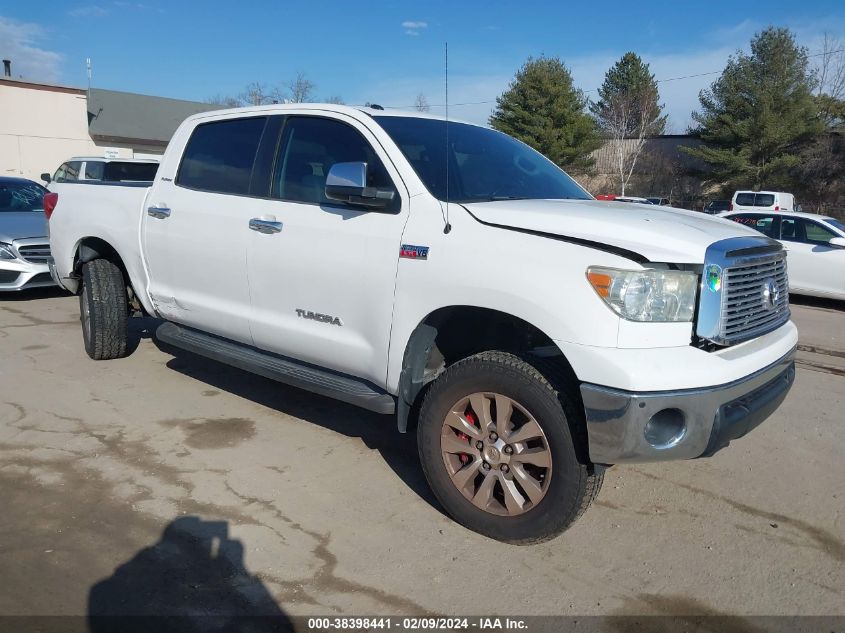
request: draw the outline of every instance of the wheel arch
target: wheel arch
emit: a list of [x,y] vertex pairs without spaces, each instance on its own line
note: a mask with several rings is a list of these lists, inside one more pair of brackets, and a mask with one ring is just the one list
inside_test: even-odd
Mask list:
[[151,306],[146,305],[144,295],[138,288],[133,280],[133,276],[123,256],[109,241],[100,237],[92,236],[87,236],[79,239],[74,250],[72,270],[74,275],[81,276],[81,269],[84,264],[97,259],[105,259],[115,264],[122,272],[130,299],[136,299],[139,306],[147,313],[151,313]]
[[[552,339],[539,328],[524,319],[498,310],[468,305],[454,305],[433,310],[421,320],[413,330],[405,346],[399,380],[397,404],[397,422],[399,431],[404,433],[413,419],[428,386],[450,365],[473,354],[494,349],[528,357],[560,390],[564,390],[580,414],[583,410],[577,376],[568,360]],[[588,448],[586,444],[586,426],[582,415],[569,422],[579,458],[588,462]]]

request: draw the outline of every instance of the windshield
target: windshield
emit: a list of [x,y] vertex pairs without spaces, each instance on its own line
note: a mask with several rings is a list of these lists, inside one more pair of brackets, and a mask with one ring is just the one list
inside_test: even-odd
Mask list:
[[[593,199],[590,195],[563,171],[542,155],[524,144],[500,132],[472,125],[448,122],[448,200],[458,202],[475,202],[512,199]],[[442,120],[408,117],[376,116],[376,120],[399,147],[429,191],[440,200],[447,200],[446,173],[446,122]]]
[[47,190],[34,182],[20,181],[22,182],[0,182],[0,212],[43,211],[43,198]]

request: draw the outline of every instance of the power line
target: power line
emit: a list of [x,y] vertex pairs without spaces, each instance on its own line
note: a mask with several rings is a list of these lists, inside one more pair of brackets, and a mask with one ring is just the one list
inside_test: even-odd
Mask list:
[[[724,70],[720,70],[662,79],[657,79],[655,83],[663,83],[719,74]],[[449,103],[450,107],[458,106],[481,105],[496,103],[496,99],[483,101],[458,103]],[[806,57],[811,58],[835,54],[845,52],[845,48],[841,48],[833,51],[825,51],[809,55]],[[406,106],[388,106],[383,107],[394,109],[409,109],[415,107],[414,105]],[[598,88],[584,90],[585,95],[587,93],[598,92]],[[431,104],[430,107],[445,107],[445,104]]]

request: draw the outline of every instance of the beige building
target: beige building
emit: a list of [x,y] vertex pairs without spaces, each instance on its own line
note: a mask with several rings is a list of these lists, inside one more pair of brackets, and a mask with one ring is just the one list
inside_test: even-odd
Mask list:
[[87,90],[78,88],[34,82],[0,76],[0,175],[23,177],[38,181],[42,173],[53,173],[60,164],[72,156],[105,156],[127,158],[145,158],[160,156],[180,122],[189,115],[220,107],[207,104],[98,89]]

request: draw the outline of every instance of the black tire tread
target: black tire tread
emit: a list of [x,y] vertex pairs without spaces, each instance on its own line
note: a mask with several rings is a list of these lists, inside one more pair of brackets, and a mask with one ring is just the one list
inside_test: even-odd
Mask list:
[[93,360],[107,360],[127,357],[128,321],[128,309],[127,290],[122,271],[117,265],[106,259],[95,259],[83,264],[83,286],[81,300],[88,302],[91,325],[91,340],[85,340],[86,351]]

